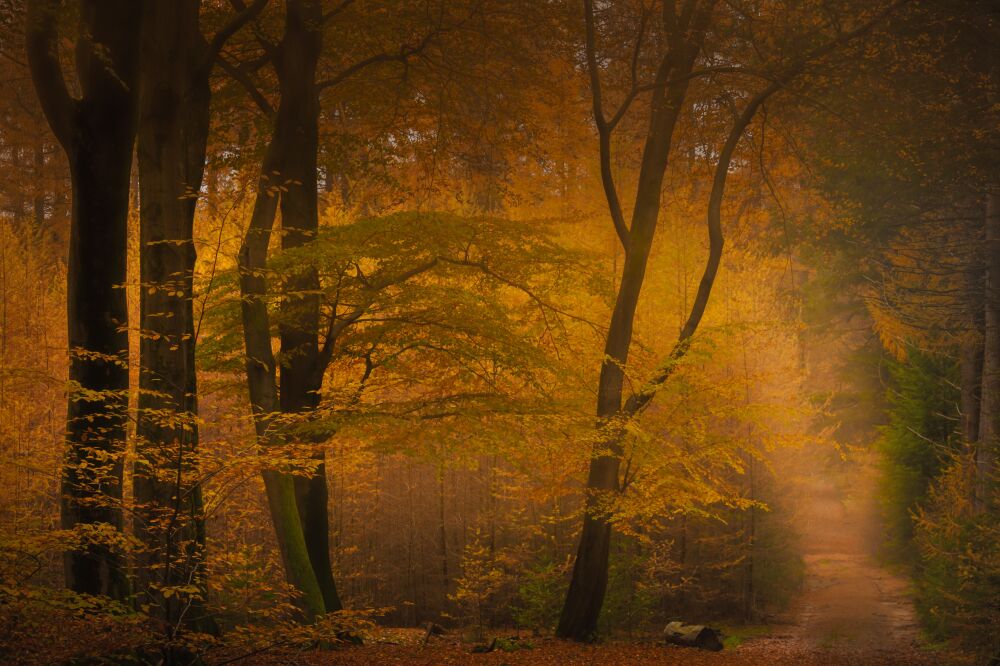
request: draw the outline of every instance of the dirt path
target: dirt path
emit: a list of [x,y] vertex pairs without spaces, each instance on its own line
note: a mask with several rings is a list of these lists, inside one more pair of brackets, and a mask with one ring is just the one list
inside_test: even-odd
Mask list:
[[953,663],[941,654],[930,654],[918,649],[919,629],[912,604],[907,595],[907,581],[888,572],[873,561],[866,543],[867,525],[865,509],[870,506],[870,490],[859,486],[849,495],[829,480],[815,476],[808,481],[800,515],[806,570],[804,591],[774,635],[748,647],[751,652],[772,651],[811,655],[827,663],[872,664]]
[[803,507],[802,523],[806,566],[806,588],[796,608],[796,638],[808,647],[845,650],[908,649],[917,645],[918,627],[912,605],[906,594],[907,581],[887,572],[872,561],[865,544],[865,527],[859,501],[848,503],[832,483],[816,480],[811,485],[810,497]]

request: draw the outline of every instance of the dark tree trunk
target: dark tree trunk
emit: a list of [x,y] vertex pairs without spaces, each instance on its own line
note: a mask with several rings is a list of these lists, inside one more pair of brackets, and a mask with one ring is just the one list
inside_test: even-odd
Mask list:
[[[122,527],[122,477],[127,415],[128,367],[127,309],[124,286],[126,279],[126,225],[128,213],[128,173],[131,163],[131,139],[121,138],[96,150],[81,150],[71,164],[73,196],[67,283],[67,302],[70,357],[69,380],[78,384],[80,391],[95,392],[96,398],[71,397],[67,412],[67,446],[61,488],[61,523],[64,530],[78,526],[109,524],[119,531]],[[99,544],[85,550],[69,552],[66,558],[67,586],[76,591],[122,598],[127,590],[121,554]]]
[[[298,437],[320,443],[321,437],[285,424],[279,433],[273,432],[274,412],[299,415],[299,423],[308,421],[320,402],[320,393],[338,332],[361,316],[371,304],[363,305],[328,329],[326,338],[320,350],[320,296],[314,292],[319,285],[315,267],[306,266],[284,279],[279,328],[281,346],[279,378],[270,348],[269,314],[265,302],[265,280],[258,273],[266,264],[269,237],[279,204],[282,218],[282,248],[287,250],[304,246],[314,239],[319,227],[317,182],[319,90],[341,82],[376,62],[403,61],[424,47],[401,49],[401,55],[381,55],[360,60],[320,84],[316,79],[324,19],[322,0],[286,0],[286,22],[281,42],[269,51],[279,82],[280,100],[276,112],[255,86],[230,65],[227,69],[245,86],[258,107],[273,118],[273,133],[263,167],[253,218],[241,251],[244,332],[247,349],[248,380],[261,443]],[[282,552],[291,581],[292,571],[305,572],[293,531],[303,537],[312,574],[298,577],[309,589],[302,590],[308,599],[312,594],[311,586],[319,585],[326,611],[341,609],[330,560],[328,492],[324,451],[316,452],[316,472],[307,478],[296,478],[294,500],[271,503],[278,539],[289,538]],[[291,509],[297,513],[296,527],[289,523]],[[314,603],[312,612],[323,612]]]
[[[602,433],[589,469],[584,521],[571,580],[557,629],[557,636],[589,642],[596,637],[598,621],[607,587],[611,526],[609,512],[619,487],[623,432],[621,423],[624,377],[631,344],[635,314],[659,215],[662,185],[669,157],[674,131],[688,86],[685,77],[691,70],[700,47],[684,44],[664,57],[657,79],[661,84],[654,92],[630,229],[619,228],[626,252],[616,301],[609,326],[605,349],[605,358],[599,377],[597,408],[598,426]],[[610,130],[598,105],[594,103],[602,146],[602,172],[610,173],[610,154],[608,150]],[[607,177],[605,187],[614,218],[620,215],[613,184]]]
[[982,508],[989,499],[991,480],[994,470],[997,453],[1000,448],[1000,361],[1000,195],[990,191],[987,195],[984,214],[986,239],[985,248],[986,270],[982,373],[979,427],[979,433],[975,459],[976,491],[976,504]]
[[196,209],[205,169],[211,96],[209,78],[216,52],[225,40],[262,9],[263,0],[237,14],[209,43],[199,30],[201,0],[148,0],[143,35],[140,78],[141,89],[138,150],[140,205],[140,371],[135,473],[135,533],[142,545],[137,558],[137,576],[144,599],[169,634],[185,626],[211,632],[215,625],[204,613],[203,603],[187,594],[164,594],[165,589],[194,585],[201,588],[204,574],[205,527],[198,459],[197,395],[193,278],[196,258],[193,236]]
[[[317,408],[325,365],[319,354],[320,298],[315,292],[319,280],[313,267],[285,279],[284,293],[298,294],[282,301],[280,325],[280,376],[270,348],[270,323],[265,301],[266,285],[258,271],[266,265],[268,241],[280,200],[283,249],[298,248],[315,237],[318,227],[317,167],[319,103],[316,70],[321,47],[322,6],[318,0],[289,0],[286,5],[285,32],[273,60],[279,83],[280,100],[274,118],[272,138],[262,168],[262,175],[252,220],[241,253],[244,333],[247,350],[248,381],[257,422],[258,438],[263,446],[296,435],[295,431],[278,433],[272,426],[274,413],[300,414]],[[317,453],[317,470],[308,479],[275,472],[265,474],[270,506],[288,580],[303,594],[302,611],[309,617],[343,608],[333,578],[329,539],[328,493],[324,453]]]
[[[281,175],[286,189],[281,193],[282,249],[301,247],[315,238],[319,227],[317,170],[319,105],[316,71],[322,43],[322,8],[319,0],[292,0],[287,3],[285,35],[278,69],[281,98],[276,117],[274,140],[281,142],[286,157]],[[283,413],[308,413],[318,406],[324,370],[319,353],[320,302],[318,278],[314,267],[306,267],[286,281],[285,292],[299,295],[283,300],[280,331],[281,345],[280,408]],[[296,498],[309,556],[328,612],[342,609],[332,572],[329,537],[328,492],[324,451],[316,454],[317,467],[312,477],[296,477]]]
[[[82,1],[80,9],[80,32],[90,37],[78,45],[76,57],[83,98],[70,97],[59,63],[57,21],[62,4],[56,0],[36,0],[28,5],[26,45],[33,81],[47,119],[69,159],[73,196],[67,283],[68,337],[70,352],[69,380],[73,386],[67,408],[67,447],[61,483],[61,522],[64,529],[86,526],[122,528],[122,458],[126,434],[128,375],[128,324],[125,289],[128,199],[136,121],[138,47],[143,3],[132,0]],[[123,597],[128,593],[121,554],[106,545],[93,545],[65,554],[66,585],[78,592]]]
[[[249,228],[245,236],[239,255],[241,306],[245,348],[247,381],[258,444],[263,452],[283,439],[273,420],[279,409],[276,363],[271,346],[271,328],[266,298],[267,284],[263,273],[277,208],[277,198],[266,194],[272,186],[273,173],[280,171],[283,155],[277,143],[272,143],[262,163],[261,177]],[[271,516],[287,580],[300,594],[298,605],[304,617],[309,620],[325,613],[325,603],[309,557],[297,504],[294,476],[279,471],[267,470],[263,474]]]
[[137,580],[145,601],[170,632],[183,625],[206,628],[201,606],[185,594],[162,595],[162,589],[202,583],[204,559],[204,520],[197,454],[198,443],[193,282],[196,253],[193,241],[194,216],[204,171],[209,122],[211,52],[199,29],[199,0],[152,0],[148,5],[143,41],[140,81],[141,92],[138,150],[140,201],[140,260],[141,292],[139,401],[134,479],[135,507],[135,532],[142,545],[137,560]]
[[961,348],[960,365],[962,428],[964,442],[970,451],[974,451],[979,436],[980,420],[980,397],[982,385],[983,353],[984,303],[984,275],[981,265],[983,258],[977,255],[970,258],[970,265],[965,272],[965,289],[968,329],[963,337]]

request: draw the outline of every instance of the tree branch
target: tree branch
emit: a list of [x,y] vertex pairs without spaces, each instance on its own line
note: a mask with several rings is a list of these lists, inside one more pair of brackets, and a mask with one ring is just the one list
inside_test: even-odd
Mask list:
[[[613,129],[604,117],[601,83],[596,53],[596,32],[594,22],[593,0],[584,0],[584,9],[586,30],[585,45],[587,63],[591,86],[592,110],[599,137],[599,155],[602,183],[615,230],[627,255],[630,247],[629,231],[625,221],[611,167],[611,147],[610,136]],[[629,102],[628,98],[619,111],[624,115],[624,110]],[[636,51],[638,51],[642,38],[641,33],[637,40]],[[643,14],[643,24],[646,22]],[[617,124],[619,118],[613,122]]]
[[68,154],[72,155],[76,151],[75,126],[79,103],[70,95],[59,60],[57,26],[61,4],[60,0],[32,0],[28,3],[25,36],[25,47],[32,80],[45,116],[54,134]]
[[671,375],[678,362],[686,353],[703,316],[720,266],[724,240],[721,223],[721,209],[730,166],[734,152],[742,136],[760,108],[768,99],[805,71],[810,63],[832,52],[841,46],[867,33],[890,13],[910,0],[901,0],[894,3],[861,26],[849,32],[843,33],[828,43],[816,49],[789,67],[769,85],[751,98],[733,124],[721,151],[714,174],[707,215],[707,224],[709,232],[709,255],[697,293],[688,317],[671,352],[657,369],[652,378],[640,391],[629,398],[622,410],[622,415],[627,419],[633,417],[644,409]]
[[353,4],[355,0],[343,0],[340,4],[323,15],[322,20],[324,24],[330,21],[330,20]]
[[384,52],[368,57],[349,66],[331,78],[317,83],[317,89],[321,91],[339,84],[365,68],[375,64],[390,62],[398,62],[406,65],[409,58],[423,51],[442,30],[437,28],[424,36],[419,43],[413,46],[402,46],[397,53]]
[[274,115],[275,111],[270,103],[257,87],[247,74],[239,67],[229,62],[222,53],[216,54],[216,60],[224,71],[232,78],[243,86],[251,99],[264,114],[270,117]]
[[[400,284],[435,267],[439,262],[439,258],[435,258],[416,266],[398,275],[386,278],[370,287],[370,296],[361,304],[357,306],[346,316],[338,318],[332,315],[323,346],[320,351],[313,372],[315,381],[317,375],[321,377],[331,361],[336,341],[340,334],[349,326],[353,324],[366,314],[374,303],[378,293],[391,286]],[[314,381],[314,386],[319,384]]]
[[209,43],[209,50],[207,56],[208,66],[219,55],[226,42],[237,32],[248,23],[256,18],[268,4],[269,0],[256,0],[253,4],[242,9],[224,26],[215,34]]

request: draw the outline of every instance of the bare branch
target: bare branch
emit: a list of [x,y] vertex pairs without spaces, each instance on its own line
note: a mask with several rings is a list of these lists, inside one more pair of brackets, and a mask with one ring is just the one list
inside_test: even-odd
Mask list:
[[[611,147],[610,136],[613,129],[604,116],[600,75],[596,52],[596,32],[594,22],[593,0],[584,0],[586,32],[585,46],[588,69],[590,77],[593,115],[599,136],[599,154],[602,182],[615,230],[626,253],[628,253],[630,246],[629,230],[625,222],[611,167]],[[620,109],[622,116],[631,100],[627,99]],[[642,39],[641,33],[637,40],[636,53],[639,49]],[[642,18],[645,25],[645,11]]]
[[343,0],[340,4],[323,15],[322,22],[326,23],[349,7],[349,6],[353,4],[355,0]]
[[381,63],[398,62],[406,65],[411,57],[424,51],[436,36],[442,32],[441,28],[437,28],[427,34],[414,46],[403,45],[396,53],[383,52],[366,58],[351,65],[332,77],[317,84],[317,89],[321,90],[338,85],[360,71],[370,66]]
[[271,104],[254,83],[243,69],[231,63],[225,58],[223,54],[220,53],[216,55],[216,60],[224,71],[232,78],[243,86],[251,99],[262,112],[269,117],[274,115],[275,111]]

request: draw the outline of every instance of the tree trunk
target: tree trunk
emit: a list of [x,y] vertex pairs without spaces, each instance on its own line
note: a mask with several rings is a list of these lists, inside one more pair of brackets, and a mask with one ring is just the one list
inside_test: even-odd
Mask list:
[[[686,74],[691,70],[697,50],[689,47],[679,53],[667,54],[658,81],[680,80],[653,94],[650,122],[644,147],[631,226],[627,233],[626,254],[616,301],[608,331],[604,360],[599,377],[597,409],[598,425],[602,433],[589,468],[584,522],[571,580],[557,629],[557,636],[589,642],[596,637],[597,625],[607,586],[609,549],[612,529],[609,519],[610,506],[619,485],[623,430],[620,423],[625,369],[628,359],[632,336],[634,319],[659,214],[662,184],[669,157],[673,134],[687,88]],[[610,156],[603,151],[602,160]]]
[[980,396],[982,387],[984,314],[985,310],[984,297],[983,271],[980,265],[982,258],[974,255],[970,260],[971,265],[965,271],[966,290],[965,288],[968,329],[963,337],[961,346],[960,365],[962,427],[963,439],[969,451],[974,451],[979,437],[980,419]]
[[[73,194],[67,285],[70,396],[67,411],[67,446],[61,482],[61,525],[66,529],[80,527],[121,530],[122,460],[126,435],[128,375],[128,317],[125,292],[128,201],[137,108],[136,79],[142,4],[131,0],[81,1],[80,34],[89,37],[77,45],[76,62],[83,97],[76,100],[69,95],[59,60],[57,20],[62,7],[58,0],[35,0],[28,5],[26,48],[33,81],[48,123],[68,156]],[[65,554],[66,583],[74,591],[123,598],[128,591],[121,555],[108,545],[94,544]]]
[[975,460],[976,488],[976,504],[982,508],[989,500],[991,482],[1000,441],[1000,365],[1000,195],[991,191],[986,197],[985,214],[986,242],[985,246],[986,272],[983,348],[982,383],[980,409],[979,434]]
[[[109,525],[122,530],[122,479],[127,417],[128,366],[127,308],[124,287],[126,279],[126,228],[128,213],[128,191],[131,162],[131,138],[119,137],[96,150],[81,150],[71,164],[73,198],[67,281],[67,300],[70,356],[69,381],[77,386],[67,408],[67,447],[61,485],[61,528]],[[68,587],[78,592],[123,598],[127,590],[122,555],[105,545],[96,544],[66,555],[66,579]],[[81,397],[83,392],[97,397]]]
[[[708,0],[689,16],[690,25],[674,29],[673,40],[686,35],[662,60],[651,105],[650,124],[645,143],[631,228],[623,228],[612,178],[605,178],[604,185],[611,213],[626,252],[616,304],[612,316],[599,383],[597,418],[602,430],[589,473],[583,530],[573,573],[556,635],[583,641],[594,639],[606,587],[611,525],[608,517],[617,490],[626,422],[640,413],[670,376],[678,360],[685,355],[707,307],[722,257],[723,243],[721,212],[725,189],[735,149],[760,107],[790,80],[803,71],[808,58],[800,61],[747,101],[741,113],[734,119],[716,162],[708,204],[709,256],[691,309],[673,349],[656,370],[652,379],[622,405],[622,391],[635,311],[659,213],[662,183],[669,158],[673,133],[687,91],[688,81],[707,29],[714,3]],[[602,142],[601,153],[602,171],[609,172],[607,138],[613,126],[603,118],[594,49],[592,3],[586,0],[588,15],[588,58],[594,91],[594,112]],[[863,27],[813,52],[818,55],[830,51],[844,39],[865,33]]]
[[[317,169],[319,105],[316,71],[321,45],[322,6],[317,0],[292,0],[287,3],[285,34],[278,70],[281,99],[277,113],[273,140],[281,142],[286,156],[281,174],[285,188],[281,195],[282,249],[298,248],[314,239],[319,229]],[[320,297],[317,292],[319,283],[315,268],[308,266],[286,280],[285,292],[298,295],[282,300],[280,335],[281,346],[280,409],[285,414],[308,413],[318,406],[324,370],[319,357]],[[341,610],[342,606],[334,581],[330,556],[328,493],[324,450],[316,452],[317,468],[309,478],[297,477],[295,482],[297,502],[309,556],[328,612]]]
[[204,571],[204,516],[199,475],[193,284],[196,252],[193,242],[194,215],[204,172],[209,122],[211,57],[199,27],[200,0],[155,0],[148,5],[141,63],[141,94],[138,151],[140,195],[140,255],[141,299],[139,396],[134,487],[136,507],[135,534],[143,545],[137,560],[137,580],[153,615],[163,622],[169,634],[183,624],[208,628],[200,616],[202,607],[187,594],[162,595],[163,588],[201,584]]
[[[258,444],[262,453],[283,440],[273,420],[279,410],[276,362],[272,351],[270,320],[266,302],[267,286],[264,274],[270,237],[276,214],[278,201],[272,190],[274,174],[280,171],[284,158],[280,145],[272,142],[262,163],[261,176],[250,224],[239,254],[241,309],[245,346],[247,382]],[[311,620],[325,612],[323,597],[309,558],[297,505],[294,476],[267,469],[263,474],[272,521],[288,582],[300,593],[296,603],[306,619]]]
[[310,621],[330,610],[340,610],[327,608],[325,595],[317,577],[298,508],[298,493],[295,485],[298,478],[288,474],[270,471],[264,473],[264,478],[270,510],[275,524],[275,530],[288,582],[298,590],[302,598],[298,602],[306,620]]

